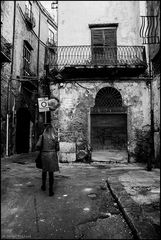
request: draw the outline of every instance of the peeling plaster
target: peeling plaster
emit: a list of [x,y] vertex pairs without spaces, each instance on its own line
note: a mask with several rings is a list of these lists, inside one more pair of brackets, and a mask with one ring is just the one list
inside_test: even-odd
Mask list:
[[[113,87],[117,89],[120,93],[122,97],[123,102],[123,106],[127,106],[127,114],[128,148],[129,154],[132,160],[136,158],[134,157],[137,144],[137,140],[136,133],[137,129],[149,133],[149,128],[144,126],[150,126],[150,92],[144,81],[118,81],[112,82],[103,82],[99,81],[84,83],[86,82],[78,82],[81,86],[75,83],[73,84],[67,83],[65,87],[59,89],[60,101],[59,114],[58,119],[59,125],[60,139],[65,143],[71,142],[75,142],[78,136],[82,135],[81,136],[88,141],[88,137],[90,129],[89,120],[89,112],[90,108],[94,106],[96,96],[100,89],[106,87]],[[67,162],[67,155],[64,155]],[[70,156],[70,148],[68,154]],[[72,155],[73,160],[74,155]]]

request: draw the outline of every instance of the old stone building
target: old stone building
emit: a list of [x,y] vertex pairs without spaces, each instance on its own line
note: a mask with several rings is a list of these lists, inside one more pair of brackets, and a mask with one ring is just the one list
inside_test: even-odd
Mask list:
[[[38,97],[49,96],[50,95],[49,90],[48,78],[49,70],[48,60],[51,59],[54,54],[53,49],[49,48],[56,45],[57,37],[57,26],[55,21],[39,1],[1,1],[1,43],[3,43],[1,50],[1,56],[4,56],[1,67],[1,73],[2,77],[1,84],[1,118],[3,121],[1,125],[1,155],[9,155],[15,153],[20,153],[32,151],[38,136],[42,129],[44,121],[44,113],[39,113],[38,108]],[[6,49],[8,47],[10,56],[7,59]],[[50,113],[48,111],[47,120],[50,121]]]
[[60,101],[60,107],[56,111],[52,113],[52,123],[57,129],[60,142],[60,161],[66,162],[76,161],[77,151],[77,141],[81,139],[86,145],[92,146],[92,154],[95,152],[123,149],[127,151],[129,162],[137,161],[144,162],[150,161],[152,156],[151,119],[151,77],[149,73],[149,69],[147,51],[148,53],[147,45],[142,43],[142,39],[140,36],[141,20],[141,16],[146,10],[146,5],[139,1],[58,1],[58,47],[56,47],[56,55],[52,62],[54,78],[50,88],[53,97],[58,97]]

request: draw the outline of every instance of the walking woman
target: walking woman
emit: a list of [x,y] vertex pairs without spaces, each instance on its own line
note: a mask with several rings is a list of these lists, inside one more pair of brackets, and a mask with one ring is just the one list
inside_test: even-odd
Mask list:
[[[55,171],[59,171],[58,158],[57,153],[59,150],[59,143],[53,129],[52,125],[47,125],[47,126],[44,130],[43,134],[41,135],[40,136],[38,141],[39,143],[41,138],[41,152],[42,170],[42,184],[41,188],[44,192],[46,189],[46,187],[47,171],[49,175],[49,196],[53,196],[54,194],[53,189],[54,177],[54,173]],[[38,145],[35,146],[38,148]]]

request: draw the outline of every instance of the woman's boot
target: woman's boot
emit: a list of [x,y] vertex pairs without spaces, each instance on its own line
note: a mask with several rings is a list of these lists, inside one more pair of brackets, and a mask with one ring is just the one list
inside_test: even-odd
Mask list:
[[46,171],[42,171],[42,184],[41,188],[44,192],[46,189],[46,182],[47,172]]
[[54,195],[53,188],[54,179],[53,172],[49,172],[49,196],[53,196]]

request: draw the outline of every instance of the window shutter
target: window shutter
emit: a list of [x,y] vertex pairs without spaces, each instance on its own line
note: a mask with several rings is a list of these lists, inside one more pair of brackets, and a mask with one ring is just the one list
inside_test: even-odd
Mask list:
[[104,45],[111,46],[116,46],[117,45],[116,42],[116,29],[104,29]]
[[97,45],[103,46],[101,45],[112,46],[116,46],[116,29],[98,29],[96,30],[92,29],[91,32],[92,41],[92,45],[96,45],[99,46]]
[[103,45],[104,43],[103,35],[103,31],[101,30],[94,30],[92,29],[91,33],[92,41],[92,45]]
[[92,48],[92,60],[94,64],[98,64],[100,65],[107,64],[111,65],[116,64],[117,58],[117,45],[116,32],[116,28],[112,28],[110,26],[109,28],[95,29],[91,29],[91,42],[93,47]]

